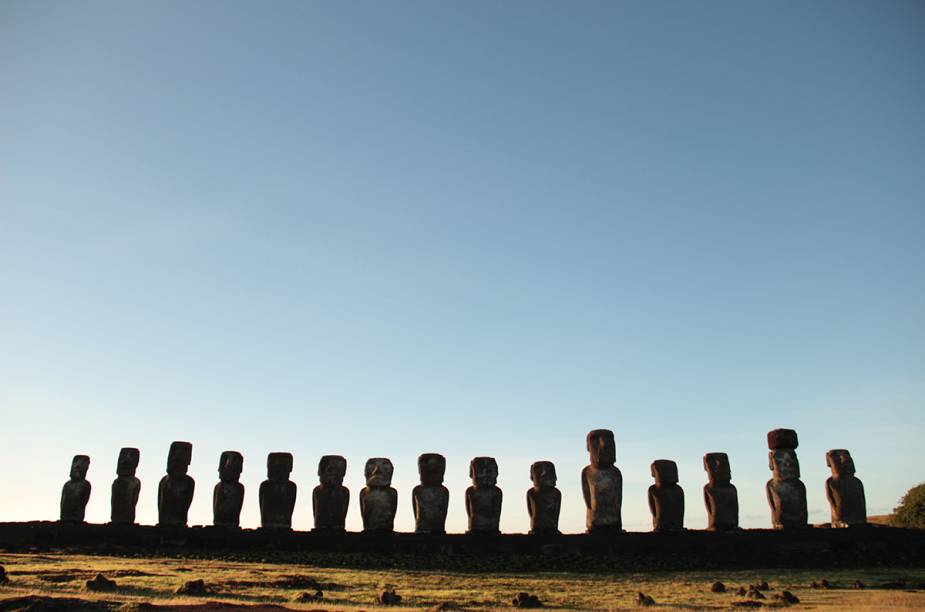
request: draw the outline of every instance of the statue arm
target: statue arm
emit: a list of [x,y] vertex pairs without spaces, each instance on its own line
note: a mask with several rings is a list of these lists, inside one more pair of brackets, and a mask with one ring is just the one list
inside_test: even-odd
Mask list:
[[771,488],[771,481],[766,482],[766,493],[767,499],[773,515],[777,510],[773,494]]
[[831,477],[826,480],[825,485],[825,491],[826,497],[830,505],[833,509],[837,507],[837,504],[833,489],[831,481],[832,479]]
[[265,507],[266,489],[268,485],[267,480],[261,483],[259,490],[259,506],[261,513],[261,517],[265,512]]
[[582,470],[581,479],[582,491],[585,504],[587,508],[591,508],[591,499],[590,488],[588,483],[587,472],[588,468],[587,467]]
[[294,510],[295,505],[297,496],[297,487],[296,483],[290,481],[290,486],[289,488],[290,494],[287,506],[288,513],[291,514]]
[[712,501],[712,499],[709,493],[708,488],[709,485],[705,485],[703,491],[703,497],[705,506],[709,517],[714,515],[715,511]]
[[622,474],[618,468],[614,467],[615,472],[617,477],[616,480],[616,505],[618,509],[622,509],[622,492],[623,494],[622,485],[623,483],[622,478]]
[[656,506],[654,497],[653,493],[654,485],[649,487],[647,494],[647,499],[650,512],[653,518],[656,516]]
[[397,512],[398,494],[396,488],[389,488],[389,495],[391,502],[392,511],[391,513],[391,517],[393,520]]
[[471,494],[472,488],[471,486],[466,490],[465,497],[465,504],[467,515],[468,517],[472,518],[472,509]]

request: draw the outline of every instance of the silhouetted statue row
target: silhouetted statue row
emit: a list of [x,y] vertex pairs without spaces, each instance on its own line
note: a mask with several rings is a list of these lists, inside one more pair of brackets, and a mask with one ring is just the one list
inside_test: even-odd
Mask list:
[[[589,533],[622,532],[622,474],[617,467],[613,431],[601,429],[591,431],[586,438],[591,463],[582,470],[582,491],[587,510],[586,525]],[[806,489],[800,479],[796,431],[779,428],[768,433],[769,465],[773,477],[765,485],[774,529],[807,527]],[[418,458],[420,482],[411,492],[417,533],[444,533],[450,492],[443,484],[447,462],[441,454],[425,453]],[[824,486],[832,513],[832,527],[866,524],[866,506],[863,485],[857,477],[849,451],[837,448],[826,453],[826,460],[833,473]],[[185,526],[196,485],[187,473],[192,457],[192,444],[173,441],[168,454],[167,471],[158,486],[158,526]],[[469,533],[498,534],[503,492],[497,487],[498,465],[493,457],[475,457],[470,463],[469,474],[473,484],[464,492]],[[275,451],[267,456],[267,478],[258,488],[262,528],[290,529],[298,486],[289,479],[293,466],[293,454]],[[393,465],[388,458],[370,458],[365,465],[366,485],[358,497],[365,532],[393,532],[398,495],[392,485]],[[318,465],[319,484],[312,493],[315,530],[344,531],[350,491],[343,485],[347,464],[343,456],[324,455]],[[727,454],[707,453],[702,460],[710,481],[703,488],[709,531],[723,531],[739,529],[737,489],[731,482],[731,470]],[[679,484],[676,462],[660,458],[650,465],[655,484],[647,490],[654,532],[683,530],[685,494]],[[554,463],[540,460],[531,465],[530,476],[534,486],[526,494],[532,534],[558,533],[561,498]],[[220,481],[213,490],[214,526],[238,528],[245,487],[239,482],[244,458],[238,451],[222,452],[218,469]],[[124,448],[120,451],[111,498],[111,523],[133,524],[141,483],[135,476],[140,457],[138,448]],[[70,480],[62,487],[61,521],[83,522],[91,488],[86,479],[90,458],[79,454],[72,461]]]

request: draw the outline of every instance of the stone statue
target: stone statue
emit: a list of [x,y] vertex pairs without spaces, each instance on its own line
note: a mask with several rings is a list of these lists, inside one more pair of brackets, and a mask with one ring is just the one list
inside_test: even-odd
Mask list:
[[559,534],[558,526],[561,504],[561,492],[556,488],[557,478],[555,467],[551,461],[537,461],[532,464],[530,470],[530,476],[534,486],[526,492],[527,505],[530,518],[530,534]]
[[654,461],[651,465],[651,474],[655,479],[655,484],[648,488],[648,502],[653,519],[653,532],[677,531],[683,530],[684,504],[684,491],[678,484],[678,475],[677,464],[670,460],[661,459]]
[[238,451],[225,451],[221,453],[218,471],[221,481],[214,487],[213,496],[213,524],[218,527],[225,527],[238,528],[240,524],[240,513],[242,508],[245,488],[239,481],[240,476],[243,469],[243,456]]
[[365,468],[366,486],[360,491],[360,508],[365,532],[372,532],[391,533],[394,529],[394,519],[397,509],[397,491],[390,486],[393,473],[393,464],[388,458],[372,458],[367,461]]
[[769,467],[772,471],[772,478],[767,482],[766,489],[767,496],[772,515],[772,524],[775,529],[782,529],[807,527],[808,523],[807,503],[805,486],[800,480],[799,464],[795,450],[799,446],[796,431],[785,429],[777,429],[768,433],[769,459]]
[[586,525],[588,533],[613,532],[622,532],[622,519],[621,515],[622,499],[622,475],[619,469],[615,467],[615,445],[613,432],[605,429],[598,429],[587,433],[587,449],[590,454],[590,464],[582,470],[582,488],[586,509]]
[[833,527],[847,527],[867,524],[866,501],[863,484],[855,475],[855,466],[849,451],[842,449],[834,449],[826,453],[827,465],[831,468],[832,476],[826,480],[826,495],[831,507],[832,519],[831,523]]
[[418,461],[420,484],[414,487],[412,497],[416,533],[437,534],[445,534],[445,524],[448,510],[449,492],[443,484],[446,467],[446,461],[443,455],[433,453],[426,453],[419,456]]
[[318,467],[318,475],[321,483],[314,488],[312,499],[315,530],[345,531],[345,520],[349,503],[349,490],[342,484],[345,476],[347,463],[344,457],[337,455],[325,455],[320,460]]
[[467,488],[465,495],[465,501],[468,518],[468,533],[493,534],[500,533],[499,526],[503,495],[501,489],[496,486],[498,474],[498,468],[496,460],[492,457],[476,457],[471,460],[469,473],[474,485]]
[[111,522],[118,524],[134,524],[136,507],[140,493],[141,483],[135,476],[140,457],[139,448],[121,448],[117,464],[117,477],[112,484],[111,493]]
[[167,464],[167,473],[160,481],[158,491],[158,526],[186,526],[187,522],[188,511],[193,498],[195,482],[187,473],[192,455],[192,443],[176,441],[171,443],[169,450]]
[[289,479],[293,466],[293,457],[291,453],[285,452],[274,452],[267,455],[267,479],[261,483],[259,490],[259,500],[261,515],[261,524],[262,528],[283,529],[291,529],[292,516],[295,504],[297,492],[297,485]]
[[65,522],[84,522],[85,514],[85,509],[91,493],[91,484],[86,480],[86,476],[90,462],[89,456],[83,455],[75,455],[72,460],[70,475],[70,480],[63,485],[60,504],[60,521]]
[[703,462],[704,468],[708,474],[709,483],[704,486],[704,500],[708,517],[708,530],[713,531],[735,530],[739,529],[737,489],[731,482],[731,470],[729,460],[726,453],[715,452],[704,455]]

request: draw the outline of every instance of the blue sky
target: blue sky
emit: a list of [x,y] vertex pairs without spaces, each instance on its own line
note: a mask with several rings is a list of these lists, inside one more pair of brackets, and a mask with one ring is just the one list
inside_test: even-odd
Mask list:
[[649,462],[660,457],[678,461],[690,527],[704,527],[702,454],[729,452],[744,526],[768,527],[766,431],[778,427],[797,428],[812,521],[826,520],[824,451],[845,446],[854,456],[872,514],[887,512],[910,486],[922,480],[925,390],[925,8],[921,2],[587,2],[581,3],[7,2],[0,5],[0,412],[3,426],[0,520],[53,519],[72,454],[91,454],[89,521],[108,520],[108,493],[120,445],[141,448],[139,521],[156,521],[155,492],[171,440],[191,440],[197,491],[190,522],[208,525],[219,454],[229,448],[245,453],[245,526],[258,525],[257,490],[269,451],[293,451],[299,495],[293,524],[311,528],[310,494],[319,456],[334,452],[348,457],[349,529],[361,527],[357,499],[366,457],[391,456],[399,495],[398,530],[413,528],[410,500],[419,452],[447,455],[451,531],[464,530],[468,458],[491,454],[500,461],[504,531],[525,531],[529,463],[548,458],[558,467],[563,531],[584,530],[579,472],[587,462],[583,435],[592,428],[613,428],[624,479],[624,522],[629,529],[648,530]]

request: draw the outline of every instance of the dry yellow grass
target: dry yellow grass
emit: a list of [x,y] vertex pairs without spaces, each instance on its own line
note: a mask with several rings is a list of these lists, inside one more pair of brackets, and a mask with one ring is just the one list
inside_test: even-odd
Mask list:
[[[0,554],[0,562],[6,569],[11,581],[0,588],[0,599],[32,594],[114,601],[129,605],[147,602],[162,604],[192,604],[210,601],[240,604],[278,604],[296,610],[365,609],[375,605],[375,597],[387,585],[393,585],[407,607],[391,610],[418,609],[445,603],[483,610],[510,608],[512,598],[522,590],[539,596],[546,606],[559,609],[636,610],[635,597],[640,590],[654,597],[660,609],[728,609],[733,602],[743,599],[731,593],[713,594],[709,585],[719,579],[731,589],[767,579],[771,586],[766,603],[771,604],[770,594],[788,589],[803,600],[798,609],[906,610],[925,609],[925,591],[914,591],[846,588],[858,578],[869,586],[904,577],[913,587],[925,581],[925,568],[905,570],[748,571],[684,572],[595,575],[570,573],[494,574],[455,573],[432,571],[342,569],[296,564],[271,564],[173,558],[133,558],[55,554]],[[215,593],[203,598],[179,597],[174,593],[182,583],[201,578]],[[85,590],[84,583],[100,572],[120,585],[115,593],[94,593]],[[324,602],[300,604],[292,601],[300,592],[314,590],[306,587],[308,577],[320,582],[324,591]],[[825,590],[810,589],[809,582],[823,578],[840,588]]]

